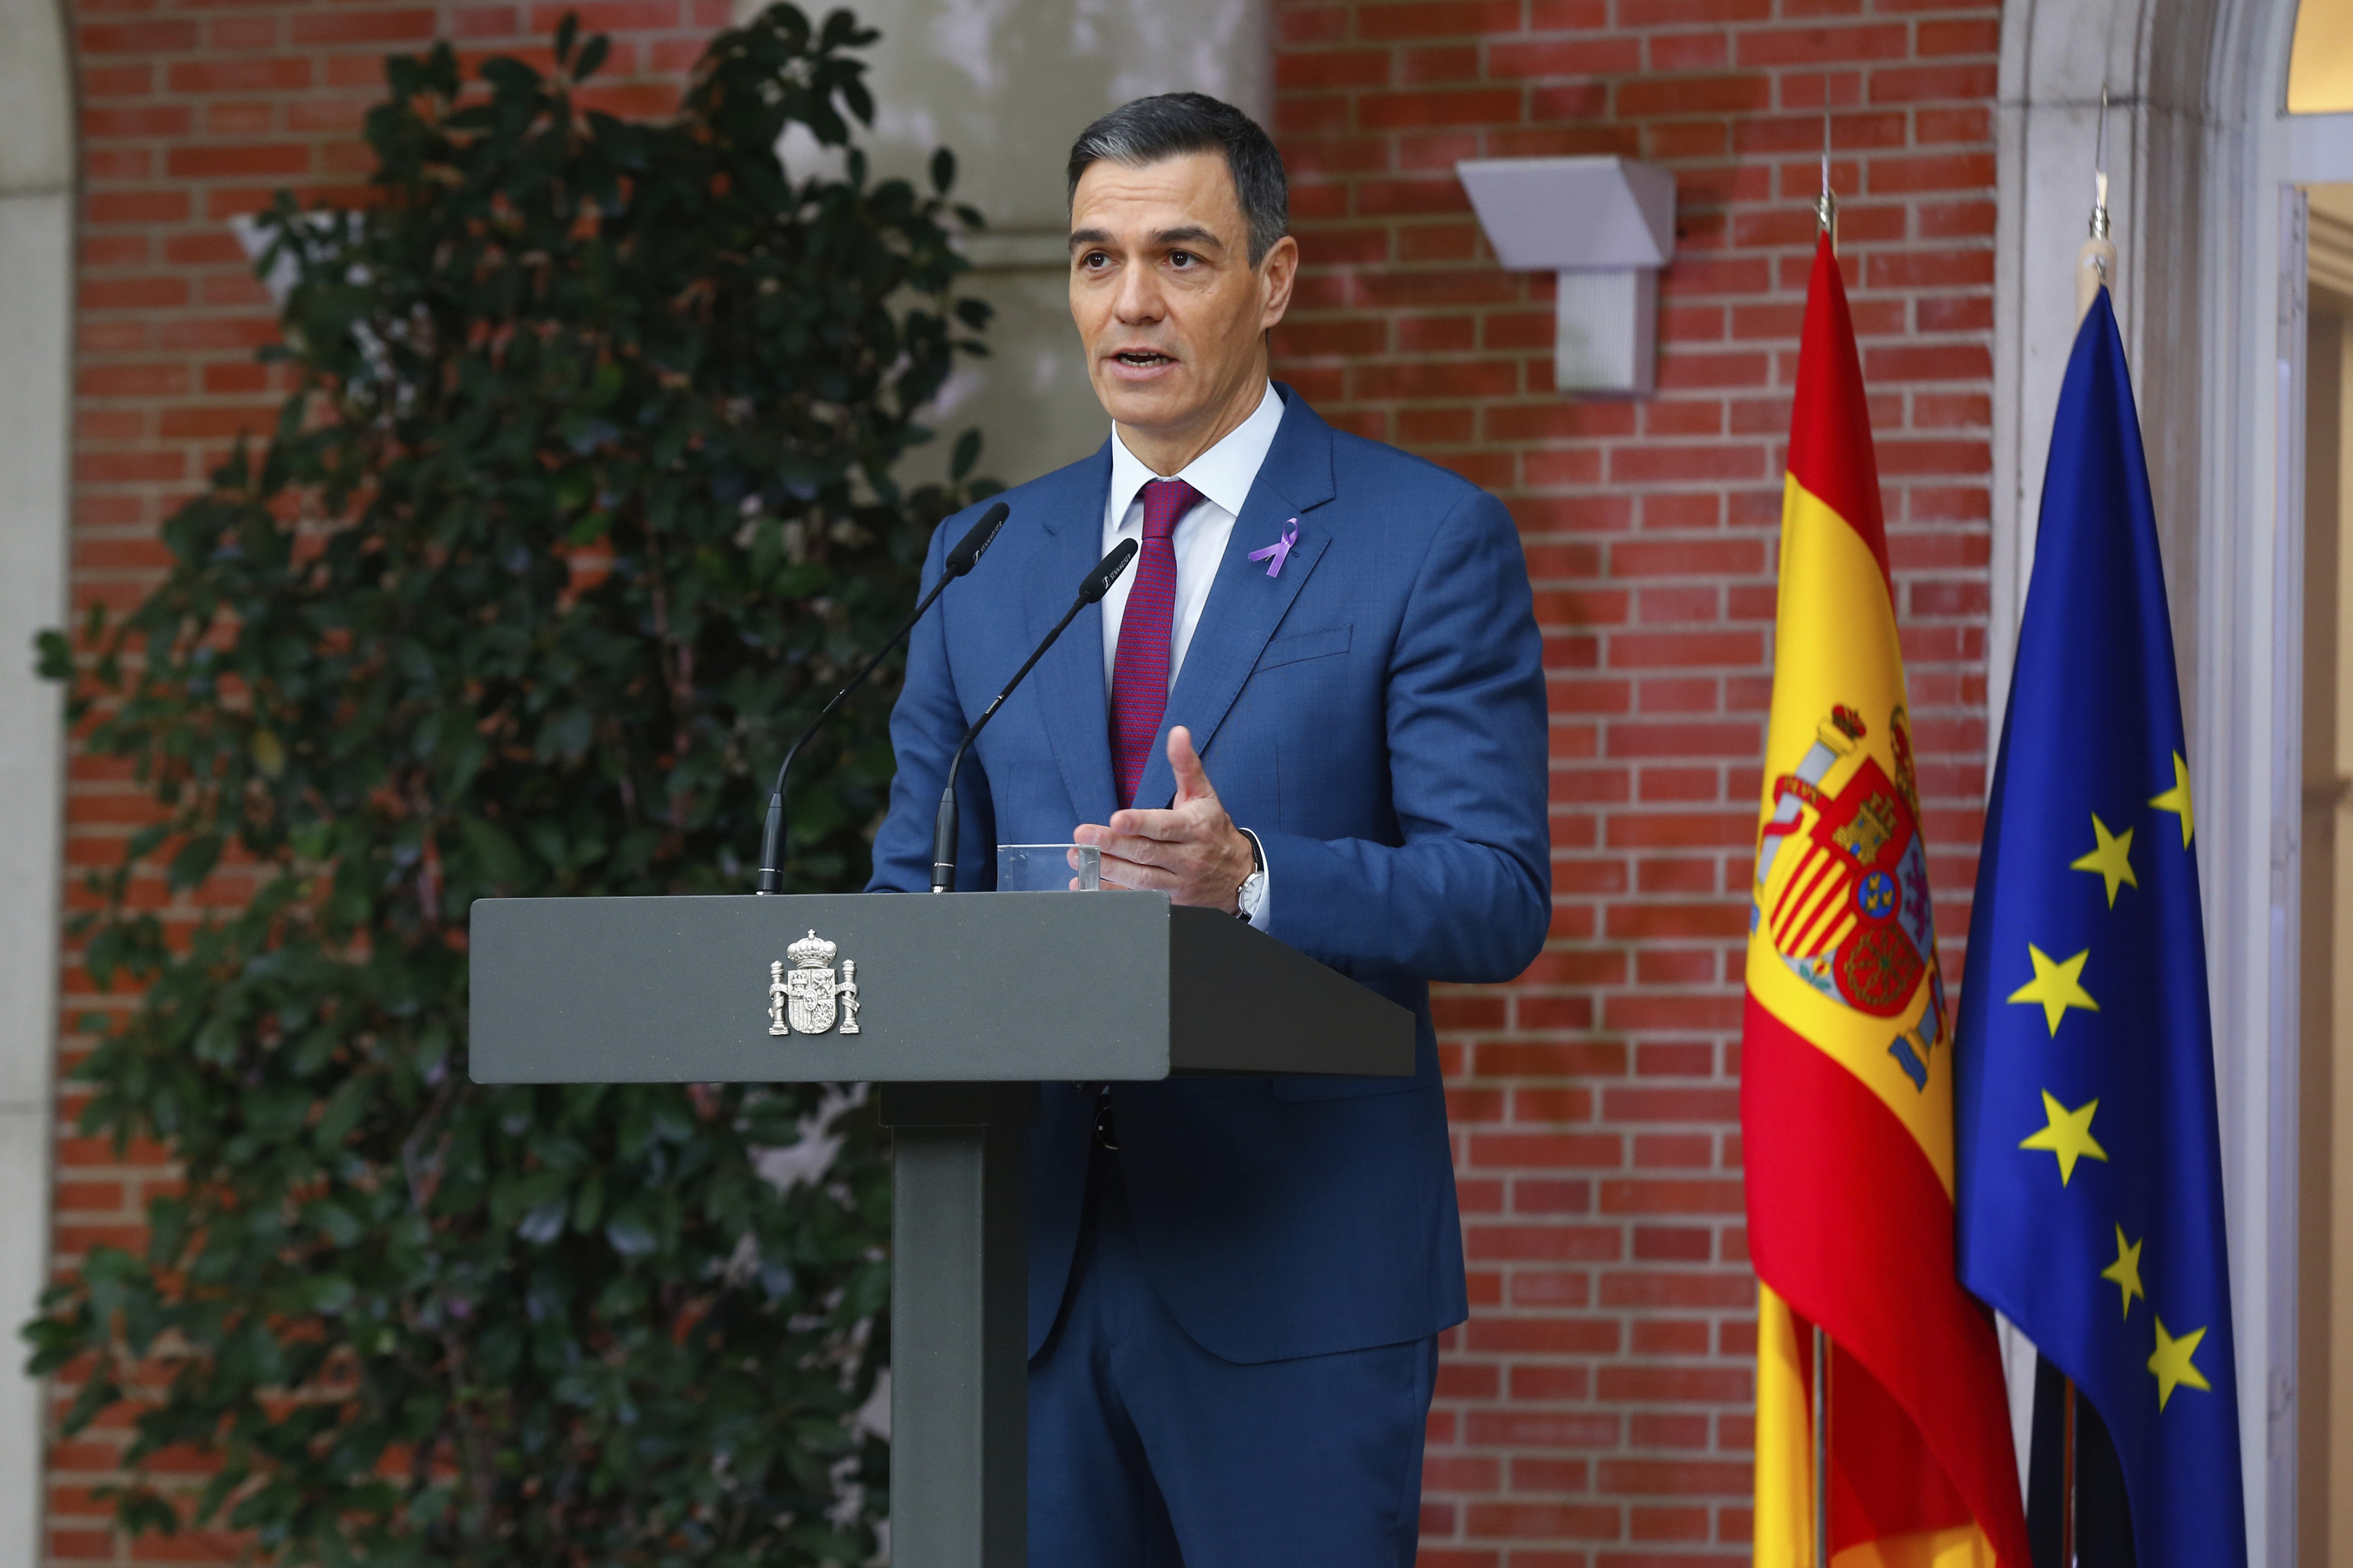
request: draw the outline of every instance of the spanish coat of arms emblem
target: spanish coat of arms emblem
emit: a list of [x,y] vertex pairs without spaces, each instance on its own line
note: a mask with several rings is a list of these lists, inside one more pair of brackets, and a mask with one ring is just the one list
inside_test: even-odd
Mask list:
[[1920,807],[1906,716],[1900,707],[1891,715],[1889,743],[1896,775],[1893,779],[1860,747],[1868,727],[1862,716],[1842,705],[1834,709],[1796,771],[1773,782],[1774,810],[1760,836],[1751,924],[1763,931],[1782,965],[1827,999],[1873,1016],[1894,1019],[1908,1012],[1924,975],[1931,994],[1917,1023],[1903,1030],[1888,1049],[1916,1086],[1926,1088],[1926,1055],[1942,1040],[1947,1000],[1936,959],[1925,849],[1917,829]]
[[852,1035],[861,1033],[857,1018],[860,1005],[854,960],[842,960],[839,980],[834,970],[837,944],[820,938],[811,929],[805,938],[786,949],[792,967],[788,969],[783,960],[771,962],[768,992],[769,1034],[778,1036],[793,1033],[818,1034],[833,1030],[839,1016],[840,1034]]

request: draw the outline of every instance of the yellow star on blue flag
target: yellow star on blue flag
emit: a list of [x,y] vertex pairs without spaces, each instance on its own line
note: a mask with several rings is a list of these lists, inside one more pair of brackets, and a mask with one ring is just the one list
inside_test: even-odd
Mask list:
[[2143,1568],[2245,1568],[2245,1533],[2218,1123],[2191,783],[2158,536],[2122,343],[2105,291],[2084,319],[2064,376],[1980,858],[1955,1053],[1958,1264],[1968,1288],[2006,1315],[2090,1404],[2124,1477],[2133,1556]]

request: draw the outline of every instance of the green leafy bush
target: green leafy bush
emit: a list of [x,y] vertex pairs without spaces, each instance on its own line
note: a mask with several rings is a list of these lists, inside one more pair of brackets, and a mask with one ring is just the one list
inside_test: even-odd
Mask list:
[[[905,609],[929,527],[971,494],[976,437],[959,443],[954,489],[902,493],[892,471],[986,307],[955,297],[951,157],[934,159],[932,192],[871,179],[853,148],[843,178],[790,178],[774,151],[789,122],[838,147],[871,111],[853,50],[874,37],[839,11],[818,26],[782,4],[713,41],[674,122],[628,122],[575,101],[607,46],[559,28],[554,76],[498,58],[464,90],[450,50],[389,61],[390,98],[366,122],[380,171],[363,210],[269,215],[293,391],[264,450],[241,450],[164,528],[174,566],[135,612],[43,643],[93,755],[126,759],[157,802],[84,927],[92,974],[142,993],[79,1069],[87,1131],[161,1141],[185,1182],[151,1204],[144,1253],[98,1247],[28,1329],[37,1367],[82,1378],[68,1430],[127,1400],[137,1420],[115,1506],[125,1527],[227,1526],[279,1563],[712,1564],[860,1562],[873,1553],[884,1454],[855,1420],[886,1357],[888,1177],[870,1117],[823,1121],[820,1090],[786,1087],[476,1087],[466,1076],[467,910],[481,895],[746,892],[768,769],[861,649]],[[797,779],[795,843],[804,887],[856,886],[888,783],[887,685],[855,703]],[[218,1467],[189,1497],[155,1485],[147,1462],[185,1445]],[[839,1137],[813,1181],[764,1179],[763,1151]]]

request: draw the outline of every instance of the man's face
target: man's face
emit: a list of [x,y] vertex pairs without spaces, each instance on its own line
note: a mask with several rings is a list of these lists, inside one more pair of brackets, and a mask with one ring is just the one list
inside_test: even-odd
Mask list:
[[1229,428],[1256,406],[1266,376],[1262,334],[1283,316],[1295,268],[1296,245],[1284,237],[1253,270],[1249,261],[1248,229],[1226,159],[1209,151],[1135,167],[1100,160],[1084,170],[1072,198],[1070,298],[1097,396],[1116,422],[1139,432],[1179,442],[1198,429]]

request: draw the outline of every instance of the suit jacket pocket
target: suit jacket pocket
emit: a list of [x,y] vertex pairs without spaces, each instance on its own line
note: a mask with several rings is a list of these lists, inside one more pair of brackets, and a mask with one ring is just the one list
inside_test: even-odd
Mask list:
[[1396,1094],[1423,1086],[1423,1081],[1419,1075],[1390,1076],[1303,1075],[1277,1075],[1271,1080],[1272,1093],[1279,1101],[1314,1101]]
[[1312,659],[1346,652],[1350,647],[1353,629],[1352,622],[1276,637],[1267,643],[1255,667],[1259,671]]

